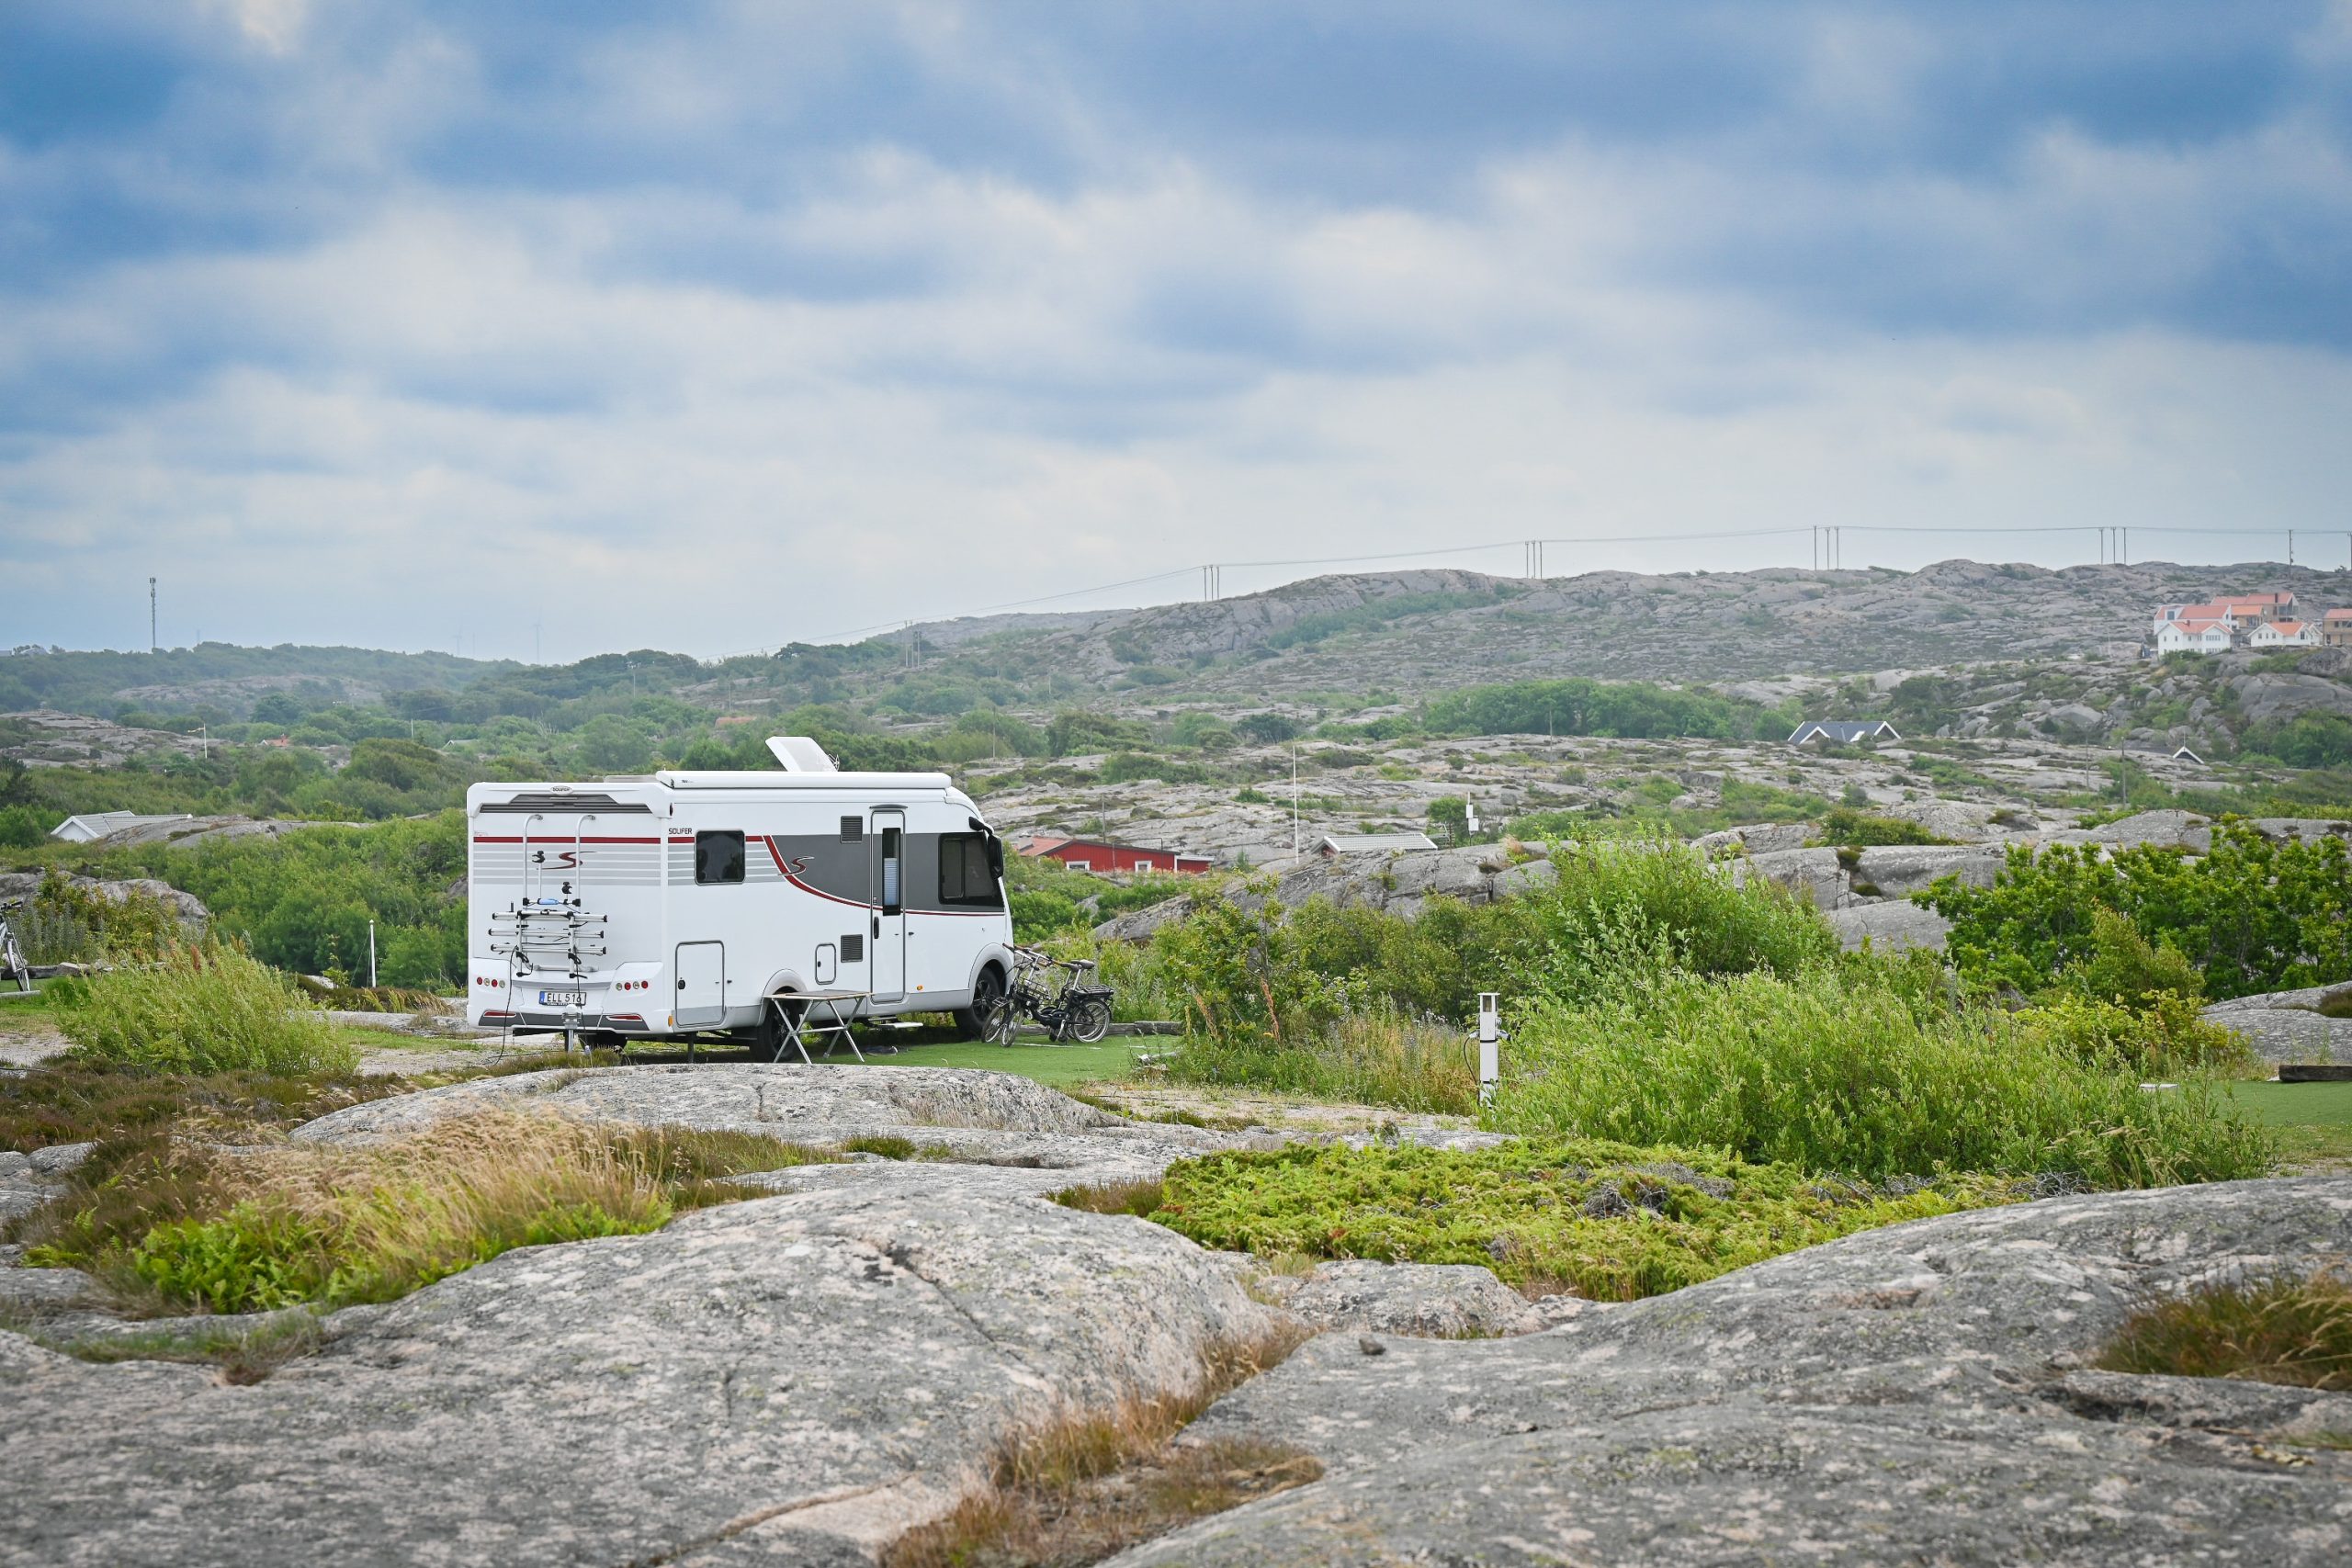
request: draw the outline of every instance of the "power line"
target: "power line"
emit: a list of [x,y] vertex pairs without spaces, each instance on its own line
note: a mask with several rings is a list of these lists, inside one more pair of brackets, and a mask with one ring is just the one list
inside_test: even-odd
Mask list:
[[[1227,565],[1251,570],[1339,567],[1472,555],[1513,548],[1521,549],[1523,574],[1539,578],[1544,574],[1545,547],[1713,542],[1808,536],[1813,541],[1814,570],[1842,570],[1842,534],[1847,531],[1879,535],[1953,536],[2098,535],[2102,563],[2123,558],[2131,528],[2154,534],[2207,535],[2216,530],[2186,525],[1970,525],[1840,524],[1683,532],[1671,534],[1628,534],[1517,539],[1345,556],[1251,559],[1182,566],[1142,576],[923,617],[926,622],[1004,613],[1187,577],[1199,581],[1204,601],[1223,597],[1222,571]],[[901,617],[795,640],[819,644],[852,642],[886,632],[902,631],[914,623]],[[2288,536],[2296,531],[2283,528],[2240,530],[2255,536]],[[739,658],[771,654],[783,645],[775,645],[721,657]]]

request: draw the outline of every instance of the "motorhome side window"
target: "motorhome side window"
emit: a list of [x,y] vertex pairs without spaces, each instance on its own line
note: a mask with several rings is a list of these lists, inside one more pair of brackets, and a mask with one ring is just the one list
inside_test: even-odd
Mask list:
[[745,881],[745,834],[740,830],[698,831],[695,838],[695,881],[697,885],[741,884]]
[[881,829],[880,840],[882,914],[899,914],[902,909],[903,830],[897,827],[886,827]]
[[952,833],[940,836],[941,877],[940,897],[944,905],[1002,908],[999,884],[991,867],[987,837],[977,833]]

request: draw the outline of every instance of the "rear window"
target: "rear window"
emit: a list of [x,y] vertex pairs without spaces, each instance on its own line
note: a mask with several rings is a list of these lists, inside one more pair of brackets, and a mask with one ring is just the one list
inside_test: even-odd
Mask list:
[[1002,905],[999,884],[990,868],[987,839],[983,834],[943,834],[940,842],[941,866],[940,897],[944,905],[1001,908]]
[[697,885],[742,884],[745,879],[745,834],[740,830],[699,831],[695,837],[695,881]]

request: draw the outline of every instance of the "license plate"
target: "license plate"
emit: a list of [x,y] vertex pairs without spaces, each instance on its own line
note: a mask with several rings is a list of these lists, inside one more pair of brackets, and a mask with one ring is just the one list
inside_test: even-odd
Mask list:
[[586,995],[583,991],[572,990],[542,990],[537,994],[541,1007],[566,1008],[581,1008],[585,1006]]

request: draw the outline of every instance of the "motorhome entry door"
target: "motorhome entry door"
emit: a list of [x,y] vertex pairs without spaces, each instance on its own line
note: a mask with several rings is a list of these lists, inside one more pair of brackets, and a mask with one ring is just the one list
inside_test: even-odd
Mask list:
[[714,1026],[724,1022],[726,985],[724,944],[717,942],[679,943],[675,950],[674,1018],[680,1028]]
[[906,816],[902,808],[879,808],[872,812],[873,889],[871,991],[875,1001],[896,1001],[904,995],[906,981]]

